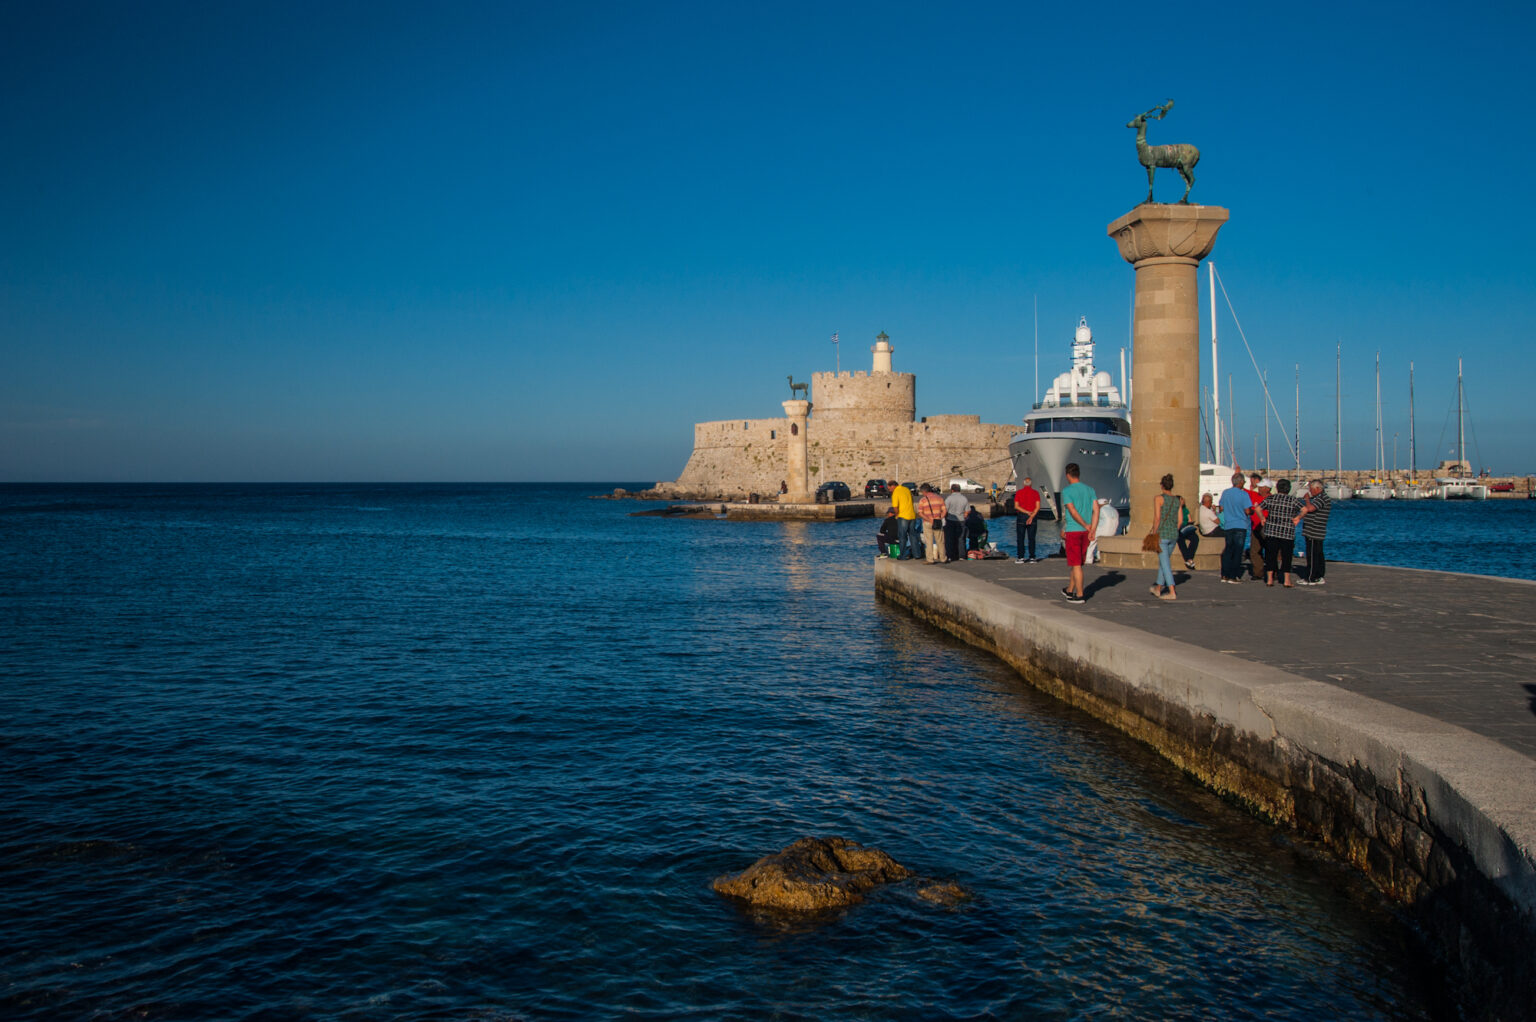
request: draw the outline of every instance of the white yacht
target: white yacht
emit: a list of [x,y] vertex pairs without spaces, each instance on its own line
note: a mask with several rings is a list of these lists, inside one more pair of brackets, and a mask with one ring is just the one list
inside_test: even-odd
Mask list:
[[1024,419],[1024,430],[1011,438],[1010,453],[1017,481],[1030,477],[1042,496],[1042,513],[1059,514],[1059,494],[1065,483],[1064,466],[1075,461],[1081,469],[1081,480],[1124,515],[1129,509],[1130,412],[1108,372],[1095,371],[1093,334],[1082,316],[1073,338],[1071,370],[1058,376]]

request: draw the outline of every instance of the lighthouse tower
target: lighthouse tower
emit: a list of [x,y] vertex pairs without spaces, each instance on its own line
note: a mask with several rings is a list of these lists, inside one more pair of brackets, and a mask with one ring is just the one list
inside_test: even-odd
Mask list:
[[815,422],[908,423],[915,421],[915,375],[895,372],[892,367],[893,347],[887,334],[881,331],[870,350],[873,354],[871,372],[812,373],[811,382],[815,403]]
[[873,354],[872,367],[872,373],[892,373],[892,360],[891,356],[893,348],[886,333],[882,331],[877,337],[877,342],[871,349]]

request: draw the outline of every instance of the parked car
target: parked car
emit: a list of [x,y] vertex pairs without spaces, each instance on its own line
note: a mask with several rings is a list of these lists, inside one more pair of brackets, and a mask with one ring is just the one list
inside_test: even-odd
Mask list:
[[820,485],[816,491],[816,501],[820,503],[851,499],[851,490],[846,483],[839,481],[830,481]]
[[980,483],[968,478],[962,477],[954,477],[949,480],[949,486],[958,485],[961,492],[966,493],[980,493],[985,491],[985,487]]
[[881,479],[871,479],[866,482],[863,495],[867,498],[876,497],[890,497],[890,485],[887,480]]

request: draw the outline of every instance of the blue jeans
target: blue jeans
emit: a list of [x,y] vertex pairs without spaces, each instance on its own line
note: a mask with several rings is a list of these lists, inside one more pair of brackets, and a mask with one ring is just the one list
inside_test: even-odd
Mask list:
[[1246,528],[1224,529],[1226,544],[1222,553],[1221,576],[1227,579],[1240,579],[1243,573],[1243,568],[1250,531]]
[[897,518],[898,547],[901,559],[909,559],[915,556],[916,550],[916,538],[915,534],[916,520]]
[[1027,521],[1028,515],[1017,515],[1016,520],[1016,536],[1017,558],[1022,558],[1034,559],[1036,555],[1036,537],[1038,521]]
[[1159,565],[1156,585],[1172,587],[1175,585],[1170,560],[1171,553],[1177,543],[1177,539],[1159,539]]

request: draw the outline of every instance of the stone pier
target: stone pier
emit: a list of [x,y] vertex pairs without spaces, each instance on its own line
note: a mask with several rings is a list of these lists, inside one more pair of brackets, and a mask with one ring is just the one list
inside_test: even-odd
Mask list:
[[[1176,491],[1192,505],[1198,501],[1200,382],[1200,351],[1198,263],[1212,251],[1218,229],[1228,220],[1228,209],[1212,206],[1144,203],[1110,224],[1107,231],[1118,243],[1121,255],[1135,267],[1130,478],[1131,521],[1124,535],[1100,542],[1104,565],[1122,567],[1157,566],[1156,554],[1141,551],[1142,538],[1155,527],[1152,502],[1164,473],[1174,475]],[[1220,557],[1213,544],[1209,552],[1203,546],[1197,561],[1200,567],[1215,567]]]
[[1007,661],[1030,683],[1143,742],[1201,782],[1338,855],[1380,885],[1441,948],[1453,983],[1471,1001],[1457,1018],[1536,1019],[1536,725],[1529,664],[1536,662],[1536,582],[1329,562],[1327,587],[1289,590],[1252,583],[1227,587],[1212,572],[1176,570],[1178,600],[1170,603],[1150,596],[1151,569],[1089,567],[1084,605],[1063,603],[1064,561],[1022,567],[1008,561],[966,561],[940,567],[879,558],[873,567],[877,597]]

